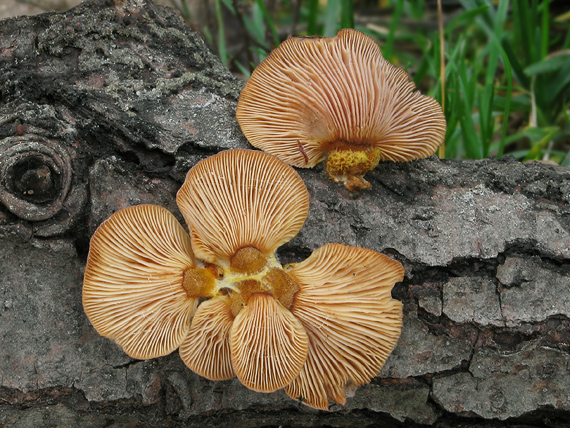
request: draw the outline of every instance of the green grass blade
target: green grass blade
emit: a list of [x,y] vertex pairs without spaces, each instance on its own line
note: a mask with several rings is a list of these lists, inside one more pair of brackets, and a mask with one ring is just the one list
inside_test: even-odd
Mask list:
[[495,91],[495,82],[498,69],[501,46],[502,32],[508,9],[508,0],[500,0],[496,13],[491,14],[494,20],[493,24],[493,31],[491,34],[491,43],[489,46],[489,53],[486,66],[486,70],[483,90],[480,94],[479,103],[480,117],[480,127],[483,156],[486,157],[489,155],[490,146],[493,139],[495,124],[495,119],[493,115],[493,110]]
[[397,29],[399,24],[403,9],[404,5],[404,0],[397,0],[395,6],[389,26],[388,33],[385,45],[382,49],[382,53],[385,58],[390,61],[392,58],[392,52]]
[[531,77],[536,75],[558,71],[562,67],[570,62],[570,51],[560,53],[559,55],[549,57],[536,63],[527,66],[524,70],[524,75]]
[[527,130],[527,134],[531,140],[532,146],[529,152],[523,160],[533,160],[540,159],[542,155],[543,150],[554,136],[560,129],[557,127],[546,127],[542,128],[531,128]]
[[[495,10],[492,6],[485,9],[485,13],[477,14],[475,21],[476,21],[480,29],[490,38],[493,33],[493,24],[495,20]],[[480,1],[470,0],[459,0],[460,4],[468,11],[473,11],[478,9],[484,6],[484,2]]]
[[307,31],[308,35],[314,35],[318,34],[318,28],[319,4],[319,0],[309,0],[308,14],[307,21]]
[[338,30],[338,20],[341,9],[341,5],[340,0],[328,0],[327,5],[325,11],[323,36],[328,37],[334,37]]
[[459,80],[460,86],[463,96],[461,102],[456,106],[462,109],[459,119],[466,155],[472,159],[478,159],[482,157],[481,146],[476,129],[473,112],[474,111],[475,87],[472,82],[476,80],[469,77],[467,72],[467,68],[465,64],[461,64],[459,67]]
[[224,5],[231,13],[231,14],[235,16],[236,15],[236,11],[231,1],[232,0],[221,0]]
[[269,28],[271,32],[273,39],[274,46],[278,46],[280,41],[275,25],[268,11],[264,0],[254,0],[260,10],[266,24]]
[[215,0],[215,14],[218,27],[218,54],[222,63],[227,66],[228,64],[228,57],[225,36],[225,27],[223,19],[220,0]]
[[515,53],[510,42],[506,38],[502,44],[510,64],[511,64],[513,73],[517,81],[525,88],[530,88],[530,81],[529,77],[525,74],[523,66],[517,55]]
[[548,55],[549,43],[549,38],[550,34],[549,29],[549,8],[550,0],[543,0],[542,5],[542,14],[541,37],[541,59],[546,57]]
[[539,58],[537,56],[534,48],[535,46],[533,35],[534,34],[533,30],[537,27],[536,16],[536,5],[531,3],[530,1],[514,1],[512,5],[513,9],[515,37],[516,44],[521,50],[525,58],[523,58],[523,63],[527,64],[537,62]]
[[479,126],[480,130],[483,155],[484,157],[488,156],[489,147],[492,140],[494,129],[493,107],[495,90],[495,77],[497,73],[498,59],[499,55],[497,47],[493,44],[491,47],[487,62],[484,84],[482,89],[479,93],[478,105],[480,113],[479,118]]
[[206,39],[206,40],[210,46],[214,46],[214,39],[208,27],[206,26],[204,26],[202,30],[203,32],[203,34]]
[[445,113],[447,124],[445,143],[446,147],[446,158],[457,158],[459,152],[458,147],[460,134],[455,132],[460,124],[459,122],[461,110],[456,107],[461,105],[461,94],[457,74],[455,73],[446,78],[447,91],[446,89],[446,109]]
[[[180,11],[184,20],[189,21],[191,20],[191,12],[188,5],[187,0],[181,0],[180,3]],[[176,7],[179,5],[174,1],[172,1],[173,6]]]
[[446,35],[456,30],[456,28],[464,26],[470,23],[478,16],[486,11],[490,7],[489,3],[481,6],[466,10],[453,18],[449,22],[445,27],[445,31]]
[[510,113],[512,94],[513,85],[512,76],[512,69],[509,60],[508,56],[505,51],[501,47],[501,54],[503,62],[505,68],[505,72],[507,80],[507,84],[505,102],[504,108],[502,113],[503,115],[503,121],[501,130],[501,134],[497,153],[497,157],[502,157],[504,153],[506,139],[507,137],[508,125],[508,121]]
[[[562,49],[564,50],[570,48],[570,31],[568,31],[564,40],[564,41],[562,45]],[[568,12],[567,12],[570,16],[570,11]]]
[[268,48],[265,38],[265,30],[266,30],[264,17],[259,5],[257,2],[252,4],[251,11],[251,19],[248,26],[253,37],[256,42],[263,47]]
[[251,72],[242,64],[238,61],[235,61],[235,65],[246,78],[249,79],[251,75]]
[[341,28],[354,28],[354,7],[353,0],[341,0],[340,23]]

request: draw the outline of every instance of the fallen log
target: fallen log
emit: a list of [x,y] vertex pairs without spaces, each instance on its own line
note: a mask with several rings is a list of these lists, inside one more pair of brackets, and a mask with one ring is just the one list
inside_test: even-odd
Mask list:
[[317,411],[289,399],[282,391],[265,395],[245,389],[237,380],[213,382],[199,377],[186,368],[176,353],[149,361],[132,360],[110,341],[99,336],[87,320],[81,304],[81,287],[90,236],[101,222],[118,209],[146,202],[166,207],[182,220],[174,199],[188,169],[199,160],[226,148],[249,148],[234,117],[241,83],[220,64],[198,35],[186,27],[174,11],[143,0],[91,0],[64,13],[10,19],[0,22],[0,289],[0,426],[28,427],[75,426],[91,427],[108,426],[170,427],[183,426],[268,426],[505,427],[560,427],[570,425],[570,172],[565,168],[537,163],[523,164],[509,157],[498,160],[460,161],[433,158],[405,163],[383,163],[367,176],[373,188],[354,195],[327,179],[321,168],[299,171],[311,194],[309,218],[298,236],[278,251],[283,263],[300,261],[321,245],[331,242],[360,246],[388,254],[405,265],[406,279],[395,287],[392,295],[404,303],[404,328],[396,349],[374,381],[358,390],[345,406],[333,405],[329,412]]

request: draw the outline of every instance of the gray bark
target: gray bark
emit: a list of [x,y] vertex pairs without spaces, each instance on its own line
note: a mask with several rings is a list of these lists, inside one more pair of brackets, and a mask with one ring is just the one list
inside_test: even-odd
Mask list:
[[98,336],[83,313],[81,301],[82,277],[91,234],[104,219],[122,207],[149,202],[168,208],[181,219],[173,198],[187,171],[197,161],[223,149],[248,147],[233,117],[241,85],[173,11],[142,0],[93,0],[66,12],[0,21],[0,426],[31,427],[323,426],[560,427],[570,424],[570,172],[564,168],[536,163],[522,164],[513,159],[470,161],[427,159],[406,163],[383,163],[367,175],[373,189],[352,195],[326,178],[321,168],[299,171],[311,194],[310,216],[300,234],[279,251],[282,262],[299,262],[324,243],[334,242],[365,247],[391,255],[406,266],[406,279],[394,288],[393,296],[404,302],[405,320],[401,340],[383,369],[370,384],[357,390],[345,407],[334,405],[329,412],[315,411],[291,400],[281,391],[267,395],[249,391],[236,380],[211,383],[186,369],[176,353],[150,361],[132,360],[108,340]]

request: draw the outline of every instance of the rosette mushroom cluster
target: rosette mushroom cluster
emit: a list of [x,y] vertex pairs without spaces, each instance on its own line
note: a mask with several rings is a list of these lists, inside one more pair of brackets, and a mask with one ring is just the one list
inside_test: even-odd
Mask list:
[[351,191],[369,188],[371,184],[363,178],[365,174],[376,167],[380,160],[405,161],[431,156],[444,141],[446,130],[446,120],[441,107],[435,99],[420,93],[406,72],[384,59],[378,46],[370,37],[356,30],[343,29],[334,38],[318,37],[293,37],[282,43],[255,69],[240,95],[236,116],[244,134],[252,145],[278,157],[290,165],[298,167],[313,167],[326,158],[326,172],[335,182],[342,183]]
[[369,382],[379,371],[398,340],[402,322],[402,304],[391,297],[392,286],[403,279],[404,271],[400,263],[374,251],[337,244],[326,244],[304,261],[283,267],[276,257],[275,251],[299,232],[308,214],[309,196],[304,183],[293,169],[273,156],[259,151],[229,150],[203,160],[191,169],[177,195],[177,203],[189,228],[189,234],[169,211],[154,205],[133,206],[116,212],[98,228],[92,238],[84,280],[83,303],[87,316],[100,334],[113,340],[132,358],[147,359],[166,355],[179,348],[180,357],[188,367],[200,375],[213,380],[229,379],[236,376],[247,388],[268,393],[285,387],[287,395],[317,409],[328,409],[330,399],[344,405],[347,391]]

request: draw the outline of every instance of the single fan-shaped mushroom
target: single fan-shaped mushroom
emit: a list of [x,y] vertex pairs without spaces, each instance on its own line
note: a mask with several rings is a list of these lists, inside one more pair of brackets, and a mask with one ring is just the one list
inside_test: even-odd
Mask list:
[[190,237],[169,211],[152,205],[141,205],[118,211],[99,227],[92,238],[83,287],[83,304],[88,317],[99,333],[114,340],[132,357],[144,359],[168,354],[177,348],[184,363],[198,374],[213,380],[227,379],[236,376],[247,388],[267,393],[286,387],[287,393],[294,398],[305,397],[307,405],[326,409],[329,398],[343,404],[346,385],[358,386],[369,381],[378,371],[396,342],[401,326],[401,304],[390,297],[392,285],[403,278],[401,265],[374,251],[334,244],[321,247],[306,261],[284,269],[275,257],[275,250],[298,233],[308,214],[308,192],[297,173],[275,157],[259,151],[230,150],[206,159],[190,170],[177,197],[177,202],[191,230]]
[[[198,302],[197,298],[210,293],[214,285],[214,277],[208,272],[196,267],[191,249],[189,236],[171,213],[165,209],[154,205],[141,205],[121,210],[103,223],[96,231],[91,240],[83,287],[83,305],[88,318],[100,334],[117,342],[130,357],[142,359],[152,358],[169,354],[177,348],[188,333],[191,319]],[[188,287],[188,272],[195,272],[197,277],[204,276],[198,293]]]
[[391,64],[383,58],[379,48],[371,38],[356,30],[344,29],[333,38],[317,37],[297,37],[286,40],[257,67],[240,95],[236,116],[243,132],[252,145],[276,156],[288,164],[299,167],[312,167],[326,158],[326,169],[330,177],[337,182],[342,182],[350,191],[371,187],[362,175],[375,168],[380,160],[405,161],[433,155],[445,138],[446,122],[441,107],[436,100],[419,92],[405,71]]
[[300,290],[296,295],[290,312],[300,320],[308,334],[310,346],[307,361],[298,377],[284,389],[294,399],[303,398],[304,404],[321,409],[327,409],[329,398],[340,404],[346,404],[346,391],[367,383],[378,373],[395,346],[400,335],[402,323],[402,304],[390,296],[393,285],[403,279],[404,270],[401,264],[379,253],[369,250],[337,244],[328,244],[316,250],[307,260],[292,266],[289,274],[299,285]]
[[233,265],[246,261],[243,270],[248,263],[247,258],[255,257],[242,252],[240,257],[234,258],[239,249],[253,246],[265,257],[272,256],[277,248],[296,236],[306,219],[308,212],[309,196],[303,181],[295,171],[278,159],[258,151],[246,150],[229,150],[208,158],[200,162],[188,172],[186,179],[177,196],[177,202],[184,217],[191,229],[192,246],[197,258],[228,267],[233,256]]
[[248,304],[237,316],[233,324],[231,333],[232,355],[235,370],[243,384],[251,389],[262,392],[270,392],[283,388],[298,376],[306,360],[309,344],[307,334],[301,323],[277,300],[266,294],[256,293],[249,300]]

